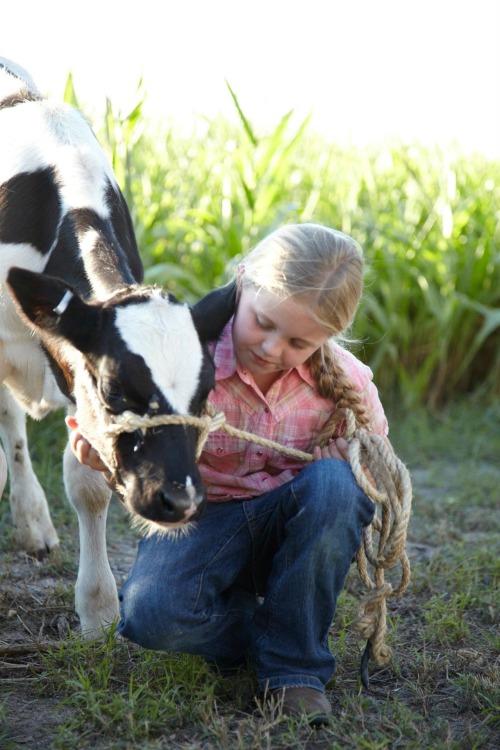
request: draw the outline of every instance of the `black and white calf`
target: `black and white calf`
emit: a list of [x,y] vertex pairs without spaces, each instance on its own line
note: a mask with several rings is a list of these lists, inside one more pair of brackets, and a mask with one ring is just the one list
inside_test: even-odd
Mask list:
[[[72,107],[43,98],[27,72],[16,64],[0,57],[0,385],[0,434],[9,466],[11,511],[20,546],[36,556],[57,546],[58,538],[52,523],[45,495],[34,473],[28,451],[25,422],[26,413],[37,419],[62,406],[77,417],[80,429],[114,471],[120,496],[129,511],[143,518],[152,530],[187,524],[197,516],[204,501],[204,490],[195,464],[196,430],[192,427],[170,425],[111,437],[105,430],[125,410],[140,414],[199,414],[214,382],[214,368],[203,344],[217,336],[232,313],[234,290],[215,291],[190,309],[161,290],[140,285],[143,274],[129,213],[110,167],[85,118]],[[101,474],[80,465],[67,446],[63,463],[65,489],[78,515],[80,531],[80,561],[76,590],[76,606],[83,632],[91,636],[118,616],[117,588],[108,563],[105,536],[106,513],[111,493]]]

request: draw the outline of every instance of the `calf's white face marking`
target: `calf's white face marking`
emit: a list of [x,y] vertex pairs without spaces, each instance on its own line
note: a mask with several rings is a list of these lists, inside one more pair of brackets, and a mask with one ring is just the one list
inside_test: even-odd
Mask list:
[[[198,388],[203,358],[202,348],[188,308],[180,304],[172,303],[165,304],[165,298],[159,294],[145,302],[116,309],[116,325],[129,351],[142,357],[151,372],[152,378],[174,412],[187,414],[190,410],[190,404]],[[143,308],[139,316],[137,307]],[[141,326],[137,326],[139,317],[141,321]]]

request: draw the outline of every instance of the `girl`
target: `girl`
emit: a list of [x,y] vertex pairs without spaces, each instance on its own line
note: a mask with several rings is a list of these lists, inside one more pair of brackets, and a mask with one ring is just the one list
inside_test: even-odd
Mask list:
[[[140,542],[137,560],[120,594],[122,612],[119,633],[146,648],[199,654],[226,674],[251,662],[263,692],[281,699],[284,713],[306,716],[312,725],[328,722],[332,709],[324,691],[336,664],[327,641],[338,597],[362,539],[363,528],[373,520],[374,504],[357,485],[347,461],[349,448],[343,437],[342,408],[352,408],[358,425],[385,437],[389,428],[369,370],[340,344],[353,319],[362,292],[363,260],[359,244],[341,232],[314,224],[287,225],[264,238],[237,268],[237,310],[213,348],[217,385],[209,400],[216,410],[225,412],[227,424],[313,454],[314,460],[308,464],[220,432],[211,433],[200,457],[200,470],[209,498],[204,515],[186,535],[154,535]],[[104,470],[103,463],[76,429],[71,436],[72,449],[82,463]]]

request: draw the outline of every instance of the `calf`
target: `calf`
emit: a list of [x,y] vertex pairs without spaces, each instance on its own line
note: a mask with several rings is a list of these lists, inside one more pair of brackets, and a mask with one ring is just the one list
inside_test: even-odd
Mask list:
[[[9,468],[11,512],[20,545],[30,554],[41,555],[59,544],[44,493],[34,473],[28,451],[25,421],[26,412],[37,420],[62,406],[79,421],[80,428],[112,471],[116,490],[128,510],[142,519],[151,531],[186,525],[198,516],[205,498],[196,463],[196,429],[172,424],[115,435],[110,428],[118,415],[128,411],[138,415],[199,414],[214,383],[214,368],[204,344],[216,338],[233,311],[234,287],[211,293],[191,309],[160,289],[141,285],[143,273],[128,209],[110,167],[85,118],[72,107],[43,98],[26,70],[0,57],[0,385],[0,433]],[[80,465],[67,445],[63,461],[64,487],[78,515],[80,534],[80,560],[75,596],[83,634],[91,637],[118,616],[117,588],[108,563],[105,538],[106,515],[111,493],[102,474]]]

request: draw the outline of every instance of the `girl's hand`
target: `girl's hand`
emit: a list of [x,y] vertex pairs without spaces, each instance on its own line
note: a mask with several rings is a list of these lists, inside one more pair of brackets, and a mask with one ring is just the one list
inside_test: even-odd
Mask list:
[[65,421],[68,427],[71,431],[69,437],[70,446],[73,453],[81,464],[102,472],[109,473],[109,469],[101,459],[99,454],[92,446],[82,435],[78,429],[78,422],[74,416],[68,416]]
[[344,438],[340,437],[335,439],[321,449],[319,446],[314,447],[313,454],[313,460],[315,461],[326,458],[336,458],[341,460],[348,461],[349,455],[349,446],[347,442]]

